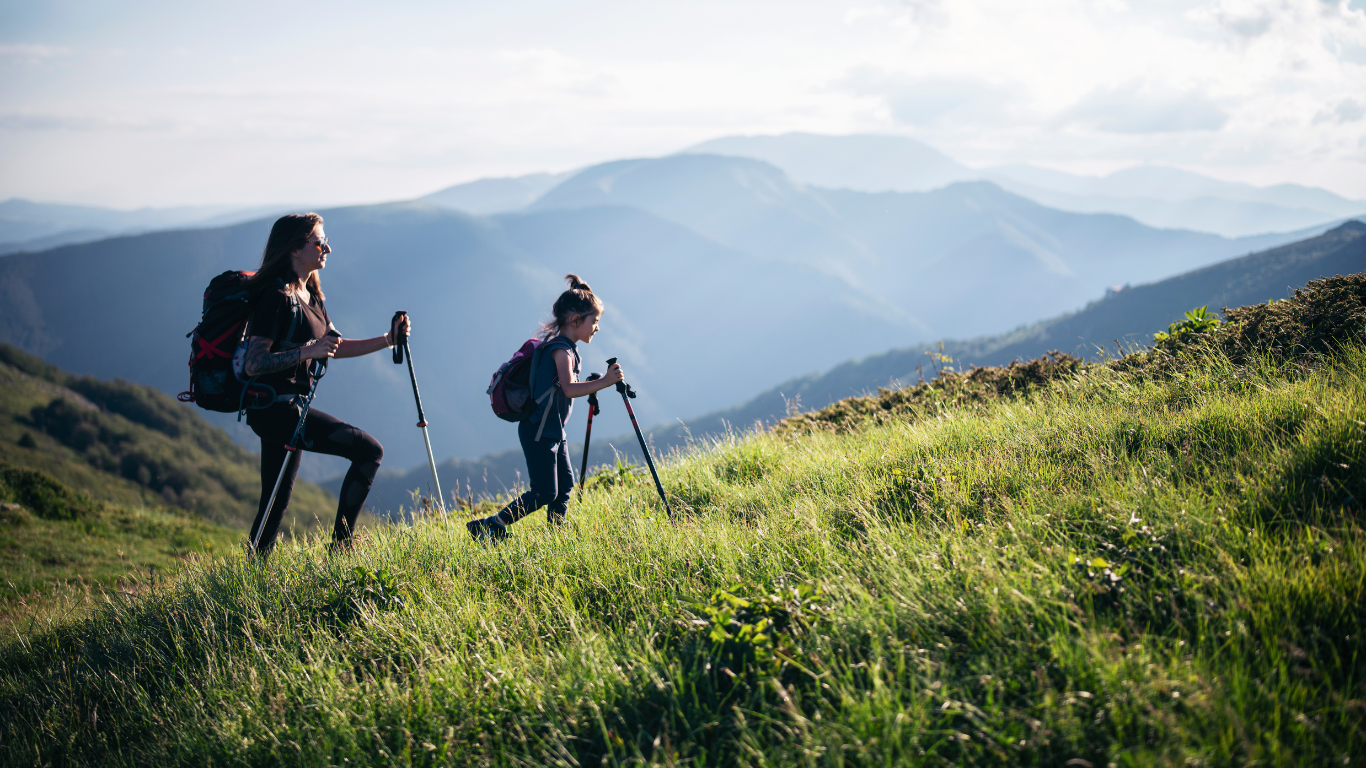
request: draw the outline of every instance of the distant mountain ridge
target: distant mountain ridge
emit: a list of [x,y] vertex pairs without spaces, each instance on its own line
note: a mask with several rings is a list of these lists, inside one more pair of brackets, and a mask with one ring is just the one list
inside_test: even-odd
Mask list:
[[1022,164],[973,169],[918,141],[904,137],[877,135],[831,136],[791,132],[783,135],[722,137],[689,147],[683,153],[707,153],[758,159],[780,167],[799,183],[827,188],[869,192],[918,192],[940,188],[956,182],[986,180],[1043,205],[1072,212],[1121,214],[1153,227],[1187,229],[1233,237],[1300,229],[1366,213],[1366,201],[1349,200],[1326,190],[1291,184],[1263,187],[1224,181],[1179,169],[1154,165],[1129,168],[1101,177],[1081,176]]
[[829,136],[805,133],[789,133],[778,136],[732,136],[710,140],[684,149],[679,154],[708,154],[754,158],[766,162],[783,170],[801,183],[831,189],[847,189],[866,192],[908,192],[929,191],[960,181],[979,180],[981,174],[923,143],[901,137],[876,135]]
[[[677,154],[711,154],[754,159],[776,166],[800,184],[828,189],[867,192],[924,192],[962,181],[990,181],[1009,191],[1043,205],[1071,212],[1121,214],[1153,227],[1190,230],[1234,237],[1299,230],[1366,213],[1366,201],[1350,200],[1322,189],[1286,184],[1263,187],[1224,181],[1175,168],[1153,165],[1128,168],[1102,177],[1078,175],[1022,164],[971,169],[927,145],[905,137],[877,135],[834,136],[790,132],[779,136],[736,136],[714,139],[686,148]],[[421,200],[479,215],[513,211],[526,207],[573,173],[476,180],[424,196]]]
[[[1288,297],[1295,289],[1316,278],[1366,272],[1366,223],[1352,221],[1314,238],[1223,262],[1151,284],[1122,290],[1081,310],[994,337],[944,342],[944,351],[960,370],[973,365],[1002,365],[1018,359],[1032,359],[1053,348],[1091,358],[1102,345],[1113,353],[1115,340],[1130,346],[1150,343],[1154,334],[1195,306],[1234,307]],[[790,403],[804,410],[816,410],[844,398],[933,377],[935,365],[926,352],[940,352],[937,344],[922,344],[843,363],[828,371],[787,381],[738,406],[674,424],[659,424],[646,431],[656,451],[667,451],[690,441],[750,428],[756,423],[770,423],[786,415]],[[488,455],[475,460],[449,460],[438,468],[445,483],[469,492],[496,494],[525,481],[524,459],[518,449]],[[404,473],[390,472],[377,479],[373,496],[391,510],[409,502],[408,489],[422,489],[428,483],[425,466]],[[633,433],[595,438],[591,465],[610,464],[618,451],[629,461],[641,462]],[[582,445],[572,442],[570,450],[577,470]],[[619,408],[614,398],[606,398],[605,409]]]
[[1080,176],[1023,165],[986,168],[994,177],[1015,179],[1039,188],[1080,195],[1087,194],[1136,197],[1174,203],[1203,198],[1216,198],[1231,201],[1258,203],[1289,208],[1315,209],[1331,216],[1343,217],[1361,214],[1366,202],[1347,199],[1326,190],[1293,184],[1280,184],[1267,187],[1259,187],[1245,183],[1224,181],[1181,169],[1158,165],[1143,165],[1116,171],[1104,176]]
[[196,206],[165,208],[144,208],[128,211],[94,206],[42,203],[17,198],[0,201],[0,255],[16,252],[44,250],[68,244],[90,242],[120,234],[127,234],[192,226],[200,227],[231,224],[252,219],[274,212],[285,212],[290,207],[277,205],[235,207],[231,206]]
[[[1312,279],[1366,272],[1366,223],[1352,220],[1316,237],[1233,259],[1150,284],[1127,288],[1090,304],[1086,308],[996,336],[965,340],[945,340],[943,351],[957,368],[1007,364],[1012,361],[1030,359],[1054,349],[1092,358],[1104,347],[1113,355],[1116,341],[1127,348],[1151,343],[1153,335],[1194,307],[1205,306],[1215,309],[1253,304],[1287,297]],[[922,344],[848,362],[823,373],[788,381],[737,407],[688,422],[688,427],[695,435],[725,431],[724,423],[742,427],[757,422],[768,422],[785,415],[789,401],[798,400],[803,411],[817,409],[843,398],[868,393],[879,388],[931,378],[934,367],[927,352],[940,352],[937,344]],[[676,444],[685,437],[681,429],[670,427],[654,433],[661,445]]]
[[703,154],[683,154],[660,158],[615,161],[588,168],[541,195],[527,210],[581,209],[605,205],[631,205],[686,226],[722,244],[766,260],[810,265],[877,297],[890,317],[906,312],[931,329],[922,339],[956,332],[966,336],[990,333],[1082,306],[1115,284],[1151,281],[1209,263],[1297,239],[1285,234],[1230,240],[1202,233],[1151,229],[1125,217],[1101,214],[1081,215],[1054,210],[1005,191],[990,182],[960,182],[928,192],[862,192],[799,185],[779,169],[763,161]]
[[474,215],[489,215],[522,209],[534,202],[540,196],[573,174],[571,173],[537,173],[516,177],[486,178],[451,186],[417,199]]
[[[829,368],[844,360],[939,337],[986,335],[1081,307],[1112,285],[1151,281],[1297,238],[1292,233],[1234,240],[1201,233],[1151,229],[1124,217],[1055,211],[984,182],[962,182],[929,192],[878,194],[804,186],[762,161],[709,155],[680,155],[603,164],[572,175],[520,211],[479,218],[429,203],[411,202],[323,210],[335,252],[324,275],[330,313],[343,333],[359,337],[382,331],[395,308],[412,311],[418,329],[413,342],[437,455],[469,459],[515,445],[515,434],[487,413],[483,393],[489,375],[534,329],[562,288],[561,277],[570,270],[587,278],[608,304],[604,331],[586,355],[586,370],[601,370],[603,357],[621,357],[642,395],[636,409],[649,424],[692,418],[740,403],[779,382]],[[186,332],[194,325],[204,284],[220,270],[255,267],[272,220],[264,219],[233,226],[157,232],[4,257],[0,264],[0,337],[74,371],[137,380],[174,394],[185,387]],[[319,406],[375,434],[386,445],[388,467],[414,467],[425,459],[403,370],[377,355],[338,363],[320,391]],[[250,446],[255,438],[229,415],[210,417]],[[621,414],[607,413],[599,434],[625,434],[629,426]],[[90,333],[114,322],[118,333]],[[306,462],[306,467],[331,467],[326,459]]]

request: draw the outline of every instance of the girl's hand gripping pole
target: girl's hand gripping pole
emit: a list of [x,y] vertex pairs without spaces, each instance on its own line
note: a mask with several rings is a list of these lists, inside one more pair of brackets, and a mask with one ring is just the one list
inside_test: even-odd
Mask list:
[[[616,383],[615,387],[621,395],[644,455],[658,492],[668,515],[672,520],[673,514],[655,466],[648,446],[640,429],[630,401],[636,394],[624,380]],[[609,367],[617,362],[617,357],[606,360]]]

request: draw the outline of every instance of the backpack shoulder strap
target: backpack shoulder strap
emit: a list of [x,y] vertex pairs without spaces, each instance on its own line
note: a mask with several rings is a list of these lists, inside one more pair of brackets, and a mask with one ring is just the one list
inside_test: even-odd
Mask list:
[[[560,336],[542,345],[536,351],[537,356],[544,352],[549,354],[558,349],[563,349],[571,352],[575,352],[572,345],[567,342],[560,340]],[[546,391],[536,398],[537,403],[556,387],[559,383],[557,376],[555,382],[546,388]],[[536,369],[539,367],[538,360],[534,360],[531,383],[532,385],[531,391],[534,397],[536,392],[534,377]]]
[[285,351],[295,349],[304,345],[291,341],[299,324],[302,313],[301,303],[297,295],[291,291],[284,291],[290,305],[291,319],[286,334],[278,343],[279,351]]
[[[541,416],[540,426],[534,439],[539,442],[544,432],[550,412],[557,399],[553,395],[558,388],[563,391],[557,376],[553,384],[546,387],[544,392],[534,400],[538,404],[545,402],[544,409]],[[577,357],[577,351],[571,343],[561,340],[559,336],[555,339],[544,344],[537,350],[538,354],[543,351],[552,352],[558,349],[566,350]],[[531,391],[535,396],[534,385]]]
[[536,376],[542,350],[546,345],[542,343],[534,349],[531,357],[530,366],[530,370],[528,376],[528,390],[535,399],[536,387]]

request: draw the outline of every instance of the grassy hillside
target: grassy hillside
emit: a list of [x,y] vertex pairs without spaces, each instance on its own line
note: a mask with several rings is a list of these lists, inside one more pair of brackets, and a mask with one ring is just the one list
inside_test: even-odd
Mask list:
[[[7,345],[0,345],[0,462],[40,470],[93,497],[127,506],[171,506],[187,510],[215,523],[245,530],[255,513],[260,493],[259,458],[232,442],[226,433],[206,422],[195,410],[152,388],[127,382],[72,375]],[[335,500],[318,486],[300,481],[291,502],[291,524],[297,528],[309,527],[316,518],[330,522],[335,514]]]
[[207,521],[183,510],[161,506],[114,504],[69,488],[46,473],[0,463],[0,584],[0,614],[32,614],[33,603],[47,603],[38,613],[70,602],[62,587],[115,587],[130,579],[134,582],[174,573],[189,559],[225,555],[243,538],[240,531]]
[[900,416],[754,434],[674,457],[662,470],[679,518],[665,520],[647,479],[602,483],[572,503],[568,528],[550,531],[533,516],[503,545],[474,544],[458,524],[372,529],[356,555],[325,559],[317,546],[286,545],[264,568],[234,557],[193,565],[181,576],[84,619],[24,630],[0,648],[0,761],[5,764],[772,765],[1342,765],[1366,749],[1361,713],[1366,694],[1366,542],[1359,499],[1366,493],[1366,280],[1328,280],[1289,300],[1108,365],[1056,366],[1040,376],[1001,373],[972,398],[922,390]]

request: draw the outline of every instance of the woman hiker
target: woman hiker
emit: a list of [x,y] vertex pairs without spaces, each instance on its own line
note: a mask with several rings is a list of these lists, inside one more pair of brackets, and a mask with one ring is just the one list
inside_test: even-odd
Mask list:
[[[288,453],[286,449],[301,415],[300,401],[310,390],[309,360],[356,357],[391,347],[396,335],[409,333],[410,327],[406,314],[383,335],[365,339],[344,339],[329,320],[318,275],[331,251],[324,230],[322,217],[315,213],[283,215],[272,227],[259,269],[251,283],[258,300],[250,320],[243,373],[275,389],[276,401],[265,408],[248,410],[247,423],[261,439],[262,495],[251,531],[255,532],[265,518],[256,554],[265,555],[271,550],[298,471],[299,461],[291,462],[268,516],[265,506]],[[382,460],[383,448],[375,438],[359,429],[313,407],[309,410],[302,438],[312,444],[298,448],[346,458],[352,462],[342,483],[330,551],[350,550],[357,518]]]

